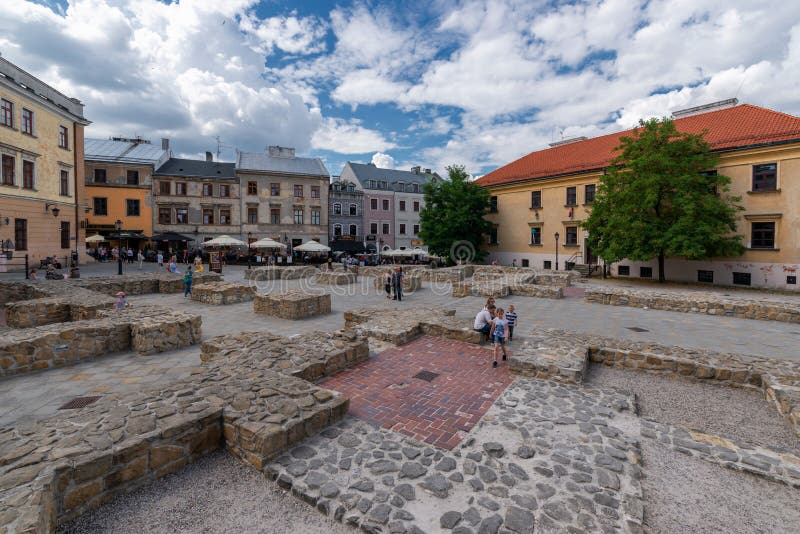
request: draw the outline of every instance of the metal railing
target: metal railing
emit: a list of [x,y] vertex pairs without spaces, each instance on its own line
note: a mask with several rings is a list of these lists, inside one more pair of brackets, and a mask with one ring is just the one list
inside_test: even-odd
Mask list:
[[29,279],[30,268],[29,261],[29,256],[27,253],[23,255],[16,254],[12,252],[3,252],[0,261],[0,273],[18,272],[20,267],[24,268],[25,278]]

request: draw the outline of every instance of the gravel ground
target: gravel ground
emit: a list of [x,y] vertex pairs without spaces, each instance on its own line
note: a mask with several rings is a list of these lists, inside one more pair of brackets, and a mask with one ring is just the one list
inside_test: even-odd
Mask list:
[[640,415],[665,423],[677,425],[728,438],[739,444],[749,444],[790,449],[797,448],[797,441],[788,424],[778,413],[775,408],[756,391],[717,385],[648,373],[592,364],[585,382],[592,384],[625,389],[636,394]]
[[690,457],[647,440],[642,440],[643,465],[645,476],[642,481],[644,494],[645,530],[651,534],[689,532],[694,534],[707,533],[797,533],[800,522],[800,490],[746,473],[732,470]]
[[281,490],[260,473],[220,450],[176,473],[133,492],[119,497],[109,504],[86,514],[59,528],[58,533],[121,533],[126,532],[169,533],[282,533],[293,532],[299,534],[329,533],[334,534],[354,532],[343,525],[327,518],[309,506]]

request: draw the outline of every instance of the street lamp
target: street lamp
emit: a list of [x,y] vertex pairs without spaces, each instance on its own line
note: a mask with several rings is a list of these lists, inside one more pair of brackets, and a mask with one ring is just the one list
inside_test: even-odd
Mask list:
[[252,232],[248,232],[247,234],[248,238],[247,243],[248,250],[247,248],[248,265],[247,269],[251,269],[251,248],[250,246],[252,242],[251,238],[252,234]]
[[122,221],[118,219],[115,223],[115,228],[117,232],[118,244],[117,250],[118,260],[118,275],[123,275],[122,262],[122,250],[121,246],[122,240],[121,232],[122,228]]
[[555,232],[554,236],[555,238],[556,249],[555,270],[558,271],[559,267],[558,268],[559,263],[558,258],[558,254],[559,238],[560,236],[558,232]]

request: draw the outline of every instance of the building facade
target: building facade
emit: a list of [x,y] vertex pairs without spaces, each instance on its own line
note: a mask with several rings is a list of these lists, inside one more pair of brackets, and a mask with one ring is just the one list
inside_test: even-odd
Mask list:
[[363,213],[364,192],[358,182],[343,180],[336,178],[329,186],[329,242],[333,251],[356,253],[364,253],[367,249],[367,244],[365,240]]
[[[738,257],[690,261],[678,258],[667,258],[665,269],[670,280],[797,290],[797,278],[800,267],[800,181],[794,178],[800,174],[800,118],[751,105],[736,105],[736,101],[674,113],[675,125],[681,131],[695,134],[707,131],[705,139],[720,157],[719,165],[713,171],[731,178],[730,193],[740,197],[744,210],[740,213],[736,231],[744,237],[745,253]],[[484,176],[477,183],[491,190],[493,209],[490,218],[495,228],[489,238],[489,261],[542,268],[564,268],[566,263],[596,265],[599,261],[587,245],[587,235],[580,225],[587,217],[605,167],[610,163],[621,137],[632,132],[627,131],[596,138],[561,142],[548,149],[534,152]],[[620,277],[656,278],[658,273],[657,260],[647,262],[621,261],[610,266],[611,274]]]
[[153,213],[152,178],[154,171],[171,157],[168,140],[163,139],[158,147],[141,138],[117,138],[107,139],[86,139],[84,152],[86,184],[86,195],[89,208],[86,226],[87,235],[113,236],[116,232],[115,223],[120,219],[124,233],[130,236],[124,244],[135,249],[142,249],[153,234]]
[[240,210],[240,190],[234,163],[221,163],[212,161],[211,154],[207,153],[206,160],[195,160],[170,158],[153,173],[153,233],[158,234],[176,234],[192,239],[184,242],[180,239],[153,239],[155,248],[178,250],[184,248],[196,248],[201,243],[222,235],[238,235],[241,223]]
[[374,245],[377,250],[394,249],[403,249],[419,247],[426,251],[424,244],[419,238],[420,223],[419,215],[424,203],[423,185],[440,180],[440,176],[428,169],[413,167],[411,171],[378,168],[373,164],[364,164],[347,162],[341,174],[342,180],[357,181],[364,190],[364,225],[368,250]]
[[243,217],[241,228],[241,239],[246,242],[268,237],[287,245],[288,250],[311,239],[328,245],[328,201],[330,174],[320,159],[297,157],[293,148],[271,146],[263,153],[239,152],[237,156],[236,171],[241,187],[241,210]]
[[83,144],[85,126],[91,123],[83,117],[83,104],[77,99],[68,97],[0,56],[0,156],[2,160],[0,175],[0,237],[5,253],[0,261],[0,269],[22,269],[20,261],[26,253],[32,266],[38,266],[40,260],[48,256],[70,257],[74,254],[81,260],[85,251],[85,232],[81,225],[85,215]]

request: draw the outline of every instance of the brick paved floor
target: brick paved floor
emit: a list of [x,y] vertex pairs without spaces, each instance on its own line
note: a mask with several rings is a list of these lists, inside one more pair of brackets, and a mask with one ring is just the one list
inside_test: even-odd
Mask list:
[[[506,365],[502,363],[495,370],[491,365],[491,349],[461,342],[425,336],[402,346],[385,350],[372,359],[322,382],[323,387],[338,391],[350,397],[350,413],[360,419],[446,449],[452,449],[480,419],[512,381]],[[413,376],[424,370],[440,374],[430,382]]]

